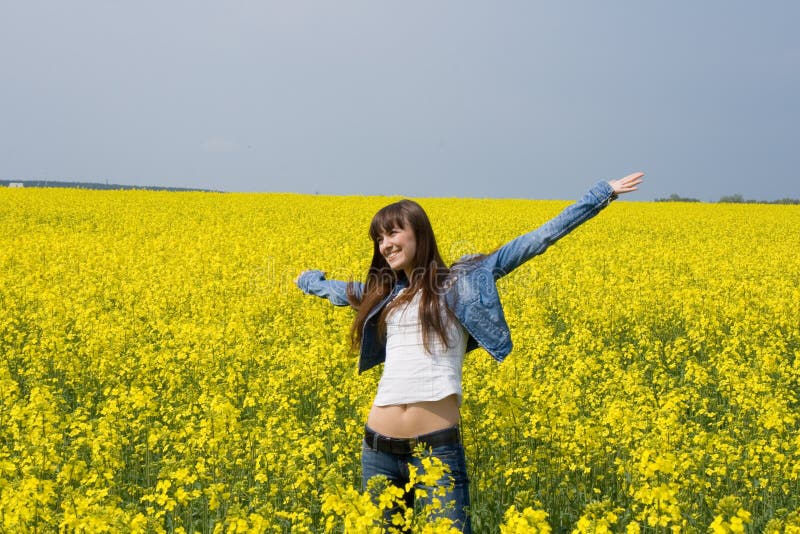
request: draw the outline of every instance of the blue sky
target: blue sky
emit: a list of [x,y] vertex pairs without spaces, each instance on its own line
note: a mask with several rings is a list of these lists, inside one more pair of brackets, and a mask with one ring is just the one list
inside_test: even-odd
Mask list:
[[673,193],[709,200],[736,193],[755,199],[800,198],[798,127],[800,123],[800,3],[792,1],[503,1],[285,1],[2,1],[0,12],[0,179],[51,179],[220,189],[227,191],[290,191],[299,193],[573,199],[596,180],[616,178],[640,170],[647,173],[645,187],[629,199],[648,200]]

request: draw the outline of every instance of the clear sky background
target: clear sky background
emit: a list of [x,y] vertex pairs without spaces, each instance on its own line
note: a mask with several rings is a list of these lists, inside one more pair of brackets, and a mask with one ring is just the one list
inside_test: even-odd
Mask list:
[[735,0],[480,1],[248,1],[0,0],[0,179],[42,179],[208,188],[230,191],[287,191],[299,193],[574,199],[596,180],[616,178],[638,170],[647,172],[645,187],[629,199],[648,200],[676,193],[709,201],[735,193],[754,199],[800,198],[800,2]]

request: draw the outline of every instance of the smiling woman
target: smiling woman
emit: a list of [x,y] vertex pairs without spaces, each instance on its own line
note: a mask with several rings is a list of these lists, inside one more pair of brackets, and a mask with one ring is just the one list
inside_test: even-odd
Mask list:
[[[620,194],[636,190],[644,175],[637,172],[619,180],[597,183],[582,198],[545,225],[513,240],[488,255],[468,255],[449,268],[442,260],[429,219],[419,204],[405,199],[380,209],[373,218],[368,232],[373,242],[373,256],[365,284],[327,280],[320,271],[304,271],[295,281],[304,292],[329,299],[334,305],[350,305],[357,311],[350,331],[354,348],[360,351],[359,371],[386,363],[367,422],[362,443],[362,489],[369,489],[372,478],[383,477],[402,491],[403,499],[385,511],[384,526],[403,523],[406,511],[414,506],[416,492],[430,506],[435,495],[442,494],[437,512],[461,532],[471,532],[469,485],[459,423],[462,398],[462,367],[465,353],[480,346],[501,362],[511,350],[510,332],[504,318],[495,282],[595,215]],[[449,473],[427,484],[413,484],[413,476],[423,465],[414,448],[421,445],[448,468]]]
[[383,230],[380,235],[376,240],[381,252],[393,270],[403,270],[409,278],[411,277],[410,270],[413,269],[413,262],[416,250],[416,240],[412,229],[394,226],[389,231]]

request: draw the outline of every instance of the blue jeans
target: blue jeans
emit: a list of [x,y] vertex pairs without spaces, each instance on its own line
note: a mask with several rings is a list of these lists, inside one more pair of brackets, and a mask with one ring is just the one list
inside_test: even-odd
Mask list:
[[[449,467],[450,472],[436,482],[438,487],[453,485],[444,496],[434,497],[440,500],[443,507],[437,517],[445,517],[451,519],[456,527],[464,533],[471,533],[471,525],[467,510],[469,503],[469,486],[463,445],[459,442],[428,448],[428,453]],[[373,476],[382,475],[393,485],[404,488],[409,481],[409,465],[414,465],[420,473],[422,469],[421,459],[411,454],[397,454],[375,450],[362,442],[362,490],[366,491],[368,482]],[[434,488],[418,484],[414,488],[426,489],[427,497],[415,498],[414,489],[404,495],[406,507],[421,507],[431,503]],[[391,516],[400,510],[397,508],[386,512],[384,516],[385,527],[391,526]]]

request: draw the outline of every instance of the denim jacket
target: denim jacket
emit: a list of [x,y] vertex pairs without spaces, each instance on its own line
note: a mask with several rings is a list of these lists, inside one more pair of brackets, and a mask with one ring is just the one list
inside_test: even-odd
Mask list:
[[[502,362],[512,349],[512,341],[495,282],[535,256],[544,253],[549,246],[606,207],[616,196],[608,182],[599,181],[577,202],[567,207],[557,216],[538,228],[514,239],[487,256],[471,255],[462,257],[451,268],[449,277],[445,284],[445,303],[468,333],[467,352],[482,346],[497,361]],[[387,296],[369,313],[361,337],[359,373],[384,362],[386,349],[378,334],[378,319],[381,311],[408,283],[404,275],[398,277],[398,281]],[[302,272],[297,282],[298,287],[306,293],[326,298],[333,304],[339,306],[349,305],[346,293],[347,281],[327,280],[319,269]],[[354,286],[357,298],[363,290],[363,284],[355,281]]]

